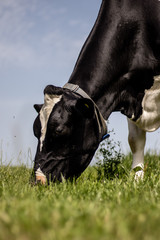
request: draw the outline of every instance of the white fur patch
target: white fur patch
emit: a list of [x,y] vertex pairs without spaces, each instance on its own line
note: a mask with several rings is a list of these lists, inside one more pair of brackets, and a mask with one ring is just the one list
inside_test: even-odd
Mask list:
[[52,110],[55,104],[60,101],[60,100],[62,96],[63,95],[53,95],[45,94],[44,99],[44,103],[41,109],[40,114],[41,129],[40,146],[40,152],[41,150],[42,152],[43,142],[45,138],[47,127],[47,123]]
[[42,177],[46,178],[46,177],[40,168],[40,166],[36,171],[36,177]]
[[39,183],[46,184],[47,180],[46,176],[44,174],[39,167],[36,172],[36,182],[40,182],[39,181],[41,182]]
[[143,109],[142,114],[138,120],[136,121],[136,125],[145,131],[151,132],[156,130],[156,129],[160,127],[160,75],[154,77],[154,83],[152,87],[148,90],[145,91],[145,94],[142,103],[142,107]]

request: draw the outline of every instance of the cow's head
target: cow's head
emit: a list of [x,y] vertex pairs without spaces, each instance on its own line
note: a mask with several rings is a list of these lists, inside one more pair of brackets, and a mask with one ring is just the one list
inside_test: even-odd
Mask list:
[[37,152],[35,158],[34,172],[37,180],[41,180],[44,184],[47,181],[61,181],[64,176],[65,179],[77,177],[83,172],[90,162],[104,134],[106,134],[106,129],[104,129],[102,120],[96,106],[92,100],[81,96],[68,89],[56,87],[49,84],[44,91],[44,104],[34,106],[38,113],[33,126],[35,135],[38,139],[38,143]]

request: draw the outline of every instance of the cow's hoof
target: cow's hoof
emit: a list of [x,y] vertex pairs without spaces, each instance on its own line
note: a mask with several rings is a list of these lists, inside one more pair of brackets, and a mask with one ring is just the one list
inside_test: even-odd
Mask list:
[[134,176],[135,181],[143,180],[144,178],[144,170],[140,170],[136,172],[135,173],[135,178]]
[[144,171],[142,167],[140,166],[138,166],[133,169],[135,175],[134,178],[135,181],[143,180],[144,176]]

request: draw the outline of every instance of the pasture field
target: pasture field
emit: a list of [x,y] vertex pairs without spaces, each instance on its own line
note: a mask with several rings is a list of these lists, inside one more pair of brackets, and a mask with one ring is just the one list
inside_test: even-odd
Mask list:
[[96,167],[89,167],[76,182],[69,182],[57,183],[46,186],[39,185],[35,186],[29,183],[31,170],[22,165],[17,167],[7,166],[0,165],[0,240],[40,240],[44,239],[51,240],[134,240],[142,239],[145,240],[160,239],[160,156],[151,154],[146,154],[145,159],[146,168],[144,180],[135,183],[133,174],[130,174],[131,156],[129,155],[124,157],[123,161],[119,166],[116,174],[107,180],[104,175],[102,166]]

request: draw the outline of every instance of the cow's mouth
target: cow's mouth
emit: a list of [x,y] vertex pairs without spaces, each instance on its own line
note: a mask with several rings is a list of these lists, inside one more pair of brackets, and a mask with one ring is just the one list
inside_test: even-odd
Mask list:
[[36,159],[37,164],[35,166],[34,170],[36,183],[39,182],[43,184],[46,184],[50,182],[62,182],[63,179],[68,179],[72,181],[73,179],[77,179],[81,174],[87,167],[91,161],[93,157],[95,151],[93,151],[89,153],[83,153],[76,155],[75,154],[71,156],[53,156],[51,153],[42,158]]

